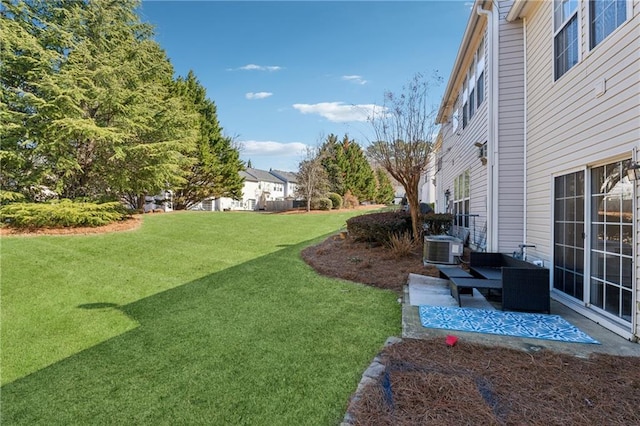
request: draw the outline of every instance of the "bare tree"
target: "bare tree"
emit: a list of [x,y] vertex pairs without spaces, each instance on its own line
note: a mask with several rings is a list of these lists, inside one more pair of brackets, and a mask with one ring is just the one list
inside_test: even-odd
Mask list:
[[323,196],[327,191],[329,184],[327,174],[322,164],[322,160],[318,148],[311,147],[307,147],[304,158],[299,164],[297,187],[296,194],[306,199],[307,208],[307,212],[311,211],[311,202],[313,198]]
[[[427,170],[432,150],[432,142],[436,135],[436,125],[435,120],[437,108],[429,102],[429,94],[430,84],[419,72],[404,86],[401,93],[386,92],[382,109],[369,118],[375,134],[376,140],[370,144],[367,150],[369,158],[388,171],[390,175],[404,187],[411,214],[413,234],[416,238],[422,233],[419,221],[420,210],[419,205],[419,184],[422,174]],[[438,83],[441,79],[436,75],[432,78]]]

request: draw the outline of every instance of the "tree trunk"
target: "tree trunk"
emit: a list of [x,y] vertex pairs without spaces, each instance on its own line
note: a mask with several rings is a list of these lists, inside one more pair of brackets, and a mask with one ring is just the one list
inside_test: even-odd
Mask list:
[[408,186],[405,190],[411,216],[412,224],[413,237],[415,241],[419,240],[422,234],[422,228],[419,219],[420,214],[420,210],[417,187],[415,189],[412,185],[408,185]]

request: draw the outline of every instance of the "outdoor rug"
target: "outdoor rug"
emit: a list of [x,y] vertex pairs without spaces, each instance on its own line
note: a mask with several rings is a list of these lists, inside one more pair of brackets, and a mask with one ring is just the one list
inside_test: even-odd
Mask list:
[[466,308],[438,306],[419,306],[420,321],[424,327],[483,333],[569,342],[598,344],[600,343],[569,323],[561,317],[557,315],[537,314]]

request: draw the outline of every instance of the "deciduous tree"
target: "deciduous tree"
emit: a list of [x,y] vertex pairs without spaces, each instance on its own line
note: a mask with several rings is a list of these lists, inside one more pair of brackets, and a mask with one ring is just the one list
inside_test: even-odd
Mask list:
[[311,202],[313,198],[324,196],[328,191],[329,187],[329,183],[326,171],[322,164],[322,160],[318,148],[307,147],[304,159],[299,163],[298,178],[296,194],[304,198],[307,204],[306,209],[308,213],[311,209]]
[[[369,145],[367,152],[371,159],[388,171],[390,175],[404,187],[409,205],[412,221],[413,235],[417,238],[421,233],[419,201],[419,184],[421,175],[426,171],[429,164],[432,147],[432,141],[436,135],[435,114],[437,110],[429,101],[429,92],[430,84],[422,74],[416,74],[411,81],[404,86],[400,94],[389,92],[385,93],[382,109],[369,118],[377,139]],[[439,78],[435,75],[434,80],[438,82]]]

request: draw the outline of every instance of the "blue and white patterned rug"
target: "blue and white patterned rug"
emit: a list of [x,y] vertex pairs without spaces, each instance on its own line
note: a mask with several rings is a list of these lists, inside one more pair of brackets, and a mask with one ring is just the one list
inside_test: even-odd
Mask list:
[[537,314],[465,308],[423,305],[419,307],[420,320],[424,327],[445,329],[502,335],[581,343],[600,344],[561,317],[557,315]]

